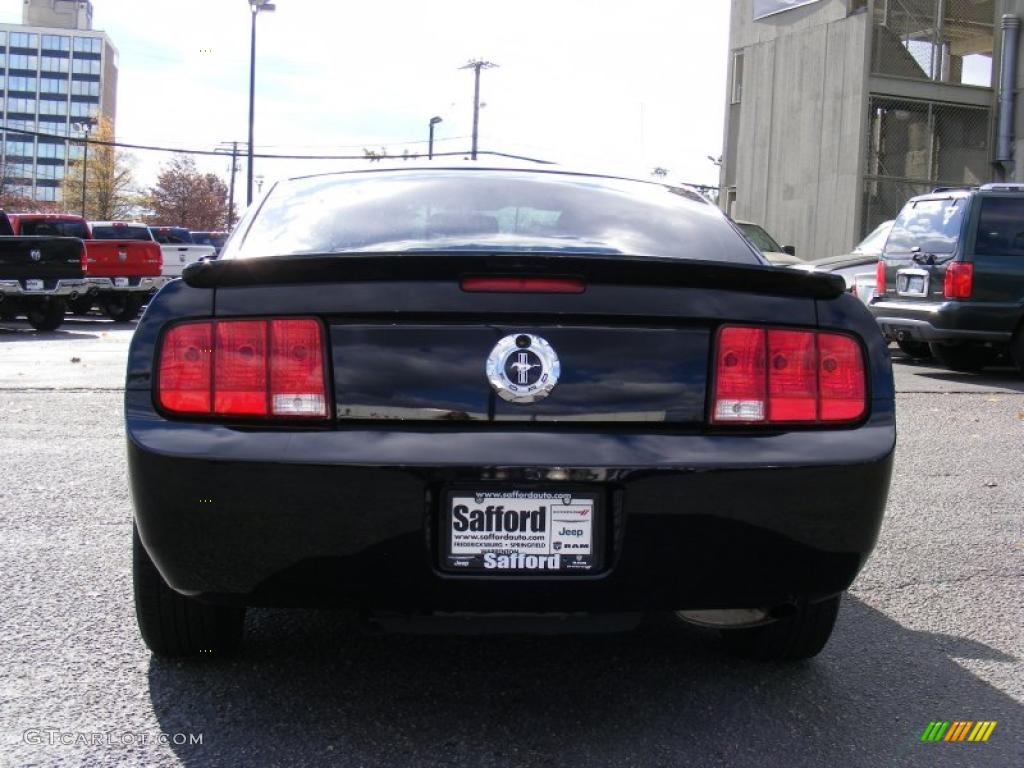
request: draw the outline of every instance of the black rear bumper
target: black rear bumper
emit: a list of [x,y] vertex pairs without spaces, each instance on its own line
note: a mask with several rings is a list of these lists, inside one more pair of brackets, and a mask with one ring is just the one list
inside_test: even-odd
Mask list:
[[[519,429],[411,428],[281,431],[169,422],[154,414],[148,392],[127,392],[128,456],[137,523],[143,543],[167,582],[178,591],[211,599],[239,599],[260,604],[336,604],[395,611],[617,611],[775,606],[835,594],[850,585],[875,543],[887,497],[895,437],[892,401],[875,400],[871,420],[857,429],[750,435],[724,435]],[[437,541],[440,489],[449,482],[478,482],[602,488],[606,498],[604,571],[595,575],[497,577],[442,573]]]

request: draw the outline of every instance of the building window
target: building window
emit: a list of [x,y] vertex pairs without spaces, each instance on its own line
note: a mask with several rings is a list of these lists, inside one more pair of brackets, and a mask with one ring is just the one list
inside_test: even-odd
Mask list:
[[55,187],[38,187],[35,192],[35,198],[37,201],[56,202],[58,199],[58,189]]
[[74,40],[74,45],[73,50],[77,53],[90,53],[99,54],[102,50],[102,41],[100,38],[76,37]]
[[7,90],[14,91],[28,92],[35,95],[37,87],[37,83],[36,78],[32,77],[18,76],[13,75],[8,78]]
[[37,165],[36,178],[38,179],[55,180],[59,181],[63,179],[65,175],[63,165],[41,165]]
[[68,83],[67,79],[61,78],[44,78],[40,79],[40,93],[45,94],[68,94]]
[[95,81],[82,81],[76,80],[72,82],[71,94],[75,96],[88,96],[97,97],[100,95],[99,90],[99,82]]
[[8,58],[8,67],[11,69],[29,70],[36,71],[38,63],[38,57],[33,55],[17,54],[10,54]]
[[56,57],[44,56],[41,61],[42,65],[41,68],[43,72],[62,73],[69,73],[70,65],[69,59]]
[[66,155],[65,145],[62,143],[45,143],[41,141],[38,145],[38,152],[37,156],[40,158],[64,159]]
[[70,39],[68,36],[54,35],[42,35],[42,47],[44,50],[61,51],[70,51]]
[[100,70],[101,62],[97,60],[87,59],[74,59],[72,63],[72,72],[78,74],[83,74],[100,75]]
[[66,101],[62,100],[55,100],[43,99],[39,101],[39,115],[55,115],[62,116],[68,114],[68,106]]
[[735,105],[742,101],[744,53],[741,51],[733,53],[732,68],[732,79],[730,91],[730,102]]
[[11,47],[38,49],[39,43],[39,39],[37,34],[33,33],[10,32],[9,43]]
[[14,119],[7,119],[6,124],[7,128],[12,131],[16,131],[20,130],[27,131],[36,131],[36,124],[34,120]]
[[73,117],[96,117],[98,113],[98,105],[96,104],[79,102],[72,102],[70,114]]
[[7,112],[16,112],[26,114],[36,114],[36,100],[24,98],[8,98],[7,103]]

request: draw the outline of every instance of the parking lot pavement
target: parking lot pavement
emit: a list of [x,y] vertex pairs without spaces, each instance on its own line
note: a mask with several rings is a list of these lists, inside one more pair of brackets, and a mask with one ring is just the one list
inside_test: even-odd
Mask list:
[[[26,334],[18,323],[0,323],[0,478],[0,596],[0,765],[515,765],[564,764],[623,766],[1018,766],[1024,764],[1024,476],[1024,381],[1007,370],[971,377],[897,359],[899,442],[890,505],[876,552],[844,602],[833,640],[819,658],[802,665],[760,665],[733,659],[720,653],[711,634],[655,615],[631,633],[491,636],[381,634],[340,612],[254,610],[249,617],[246,650],[240,658],[177,663],[150,659],[134,628],[129,562],[130,516],[118,387],[131,326],[95,321],[71,321],[56,334]],[[988,743],[920,743],[920,735],[931,720],[997,720]],[[202,744],[158,744],[159,733],[200,736]],[[114,743],[90,744],[93,732]]]

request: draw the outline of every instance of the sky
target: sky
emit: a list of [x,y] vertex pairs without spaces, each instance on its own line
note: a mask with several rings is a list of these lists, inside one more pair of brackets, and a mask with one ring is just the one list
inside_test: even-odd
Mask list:
[[[402,1],[276,0],[277,10],[258,17],[256,125],[256,151],[286,154],[361,154],[362,147],[386,147],[389,153],[425,152],[429,117],[440,116],[434,151],[468,150],[472,124],[473,73],[458,69],[472,58],[485,59],[500,65],[482,74],[479,148],[538,157],[581,170],[611,170],[645,178],[657,166],[669,169],[669,181],[716,184],[719,173],[707,156],[721,153],[727,60],[729,3],[725,1],[634,0],[625,3],[602,0]],[[223,142],[247,139],[250,11],[246,0],[94,0],[94,29],[106,31],[120,52],[116,137],[123,142],[211,150]],[[267,182],[286,176],[365,166],[365,162],[256,160],[255,173]],[[166,154],[136,151],[138,180],[151,185]],[[0,0],[0,21],[19,23],[22,0]],[[229,160],[202,159],[199,166],[228,178]],[[237,179],[244,188],[244,166]]]

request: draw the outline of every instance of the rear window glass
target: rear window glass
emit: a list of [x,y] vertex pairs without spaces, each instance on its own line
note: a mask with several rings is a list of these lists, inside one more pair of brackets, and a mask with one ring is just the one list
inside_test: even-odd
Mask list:
[[981,205],[975,252],[982,255],[1013,256],[1024,256],[1024,199],[1002,198],[983,198]]
[[885,246],[885,254],[907,254],[918,248],[923,254],[950,254],[956,249],[967,203],[966,197],[957,199],[925,200],[908,203],[903,209],[895,222]]
[[142,226],[103,226],[93,226],[92,230],[94,239],[105,240],[131,240],[152,241],[148,228]]
[[297,179],[277,185],[257,213],[242,242],[229,247],[228,258],[315,253],[464,250],[602,253],[753,263],[763,263],[717,209],[692,192],[656,184],[563,174],[455,171],[406,171],[327,175]]
[[153,237],[158,243],[165,244],[194,244],[189,230],[178,228],[164,230],[160,229],[151,229]]
[[771,252],[775,253],[783,251],[781,247],[764,229],[755,224],[737,224],[741,230],[761,252]]
[[84,222],[53,220],[20,220],[20,234],[26,236],[71,237],[85,239],[89,238],[88,230]]

